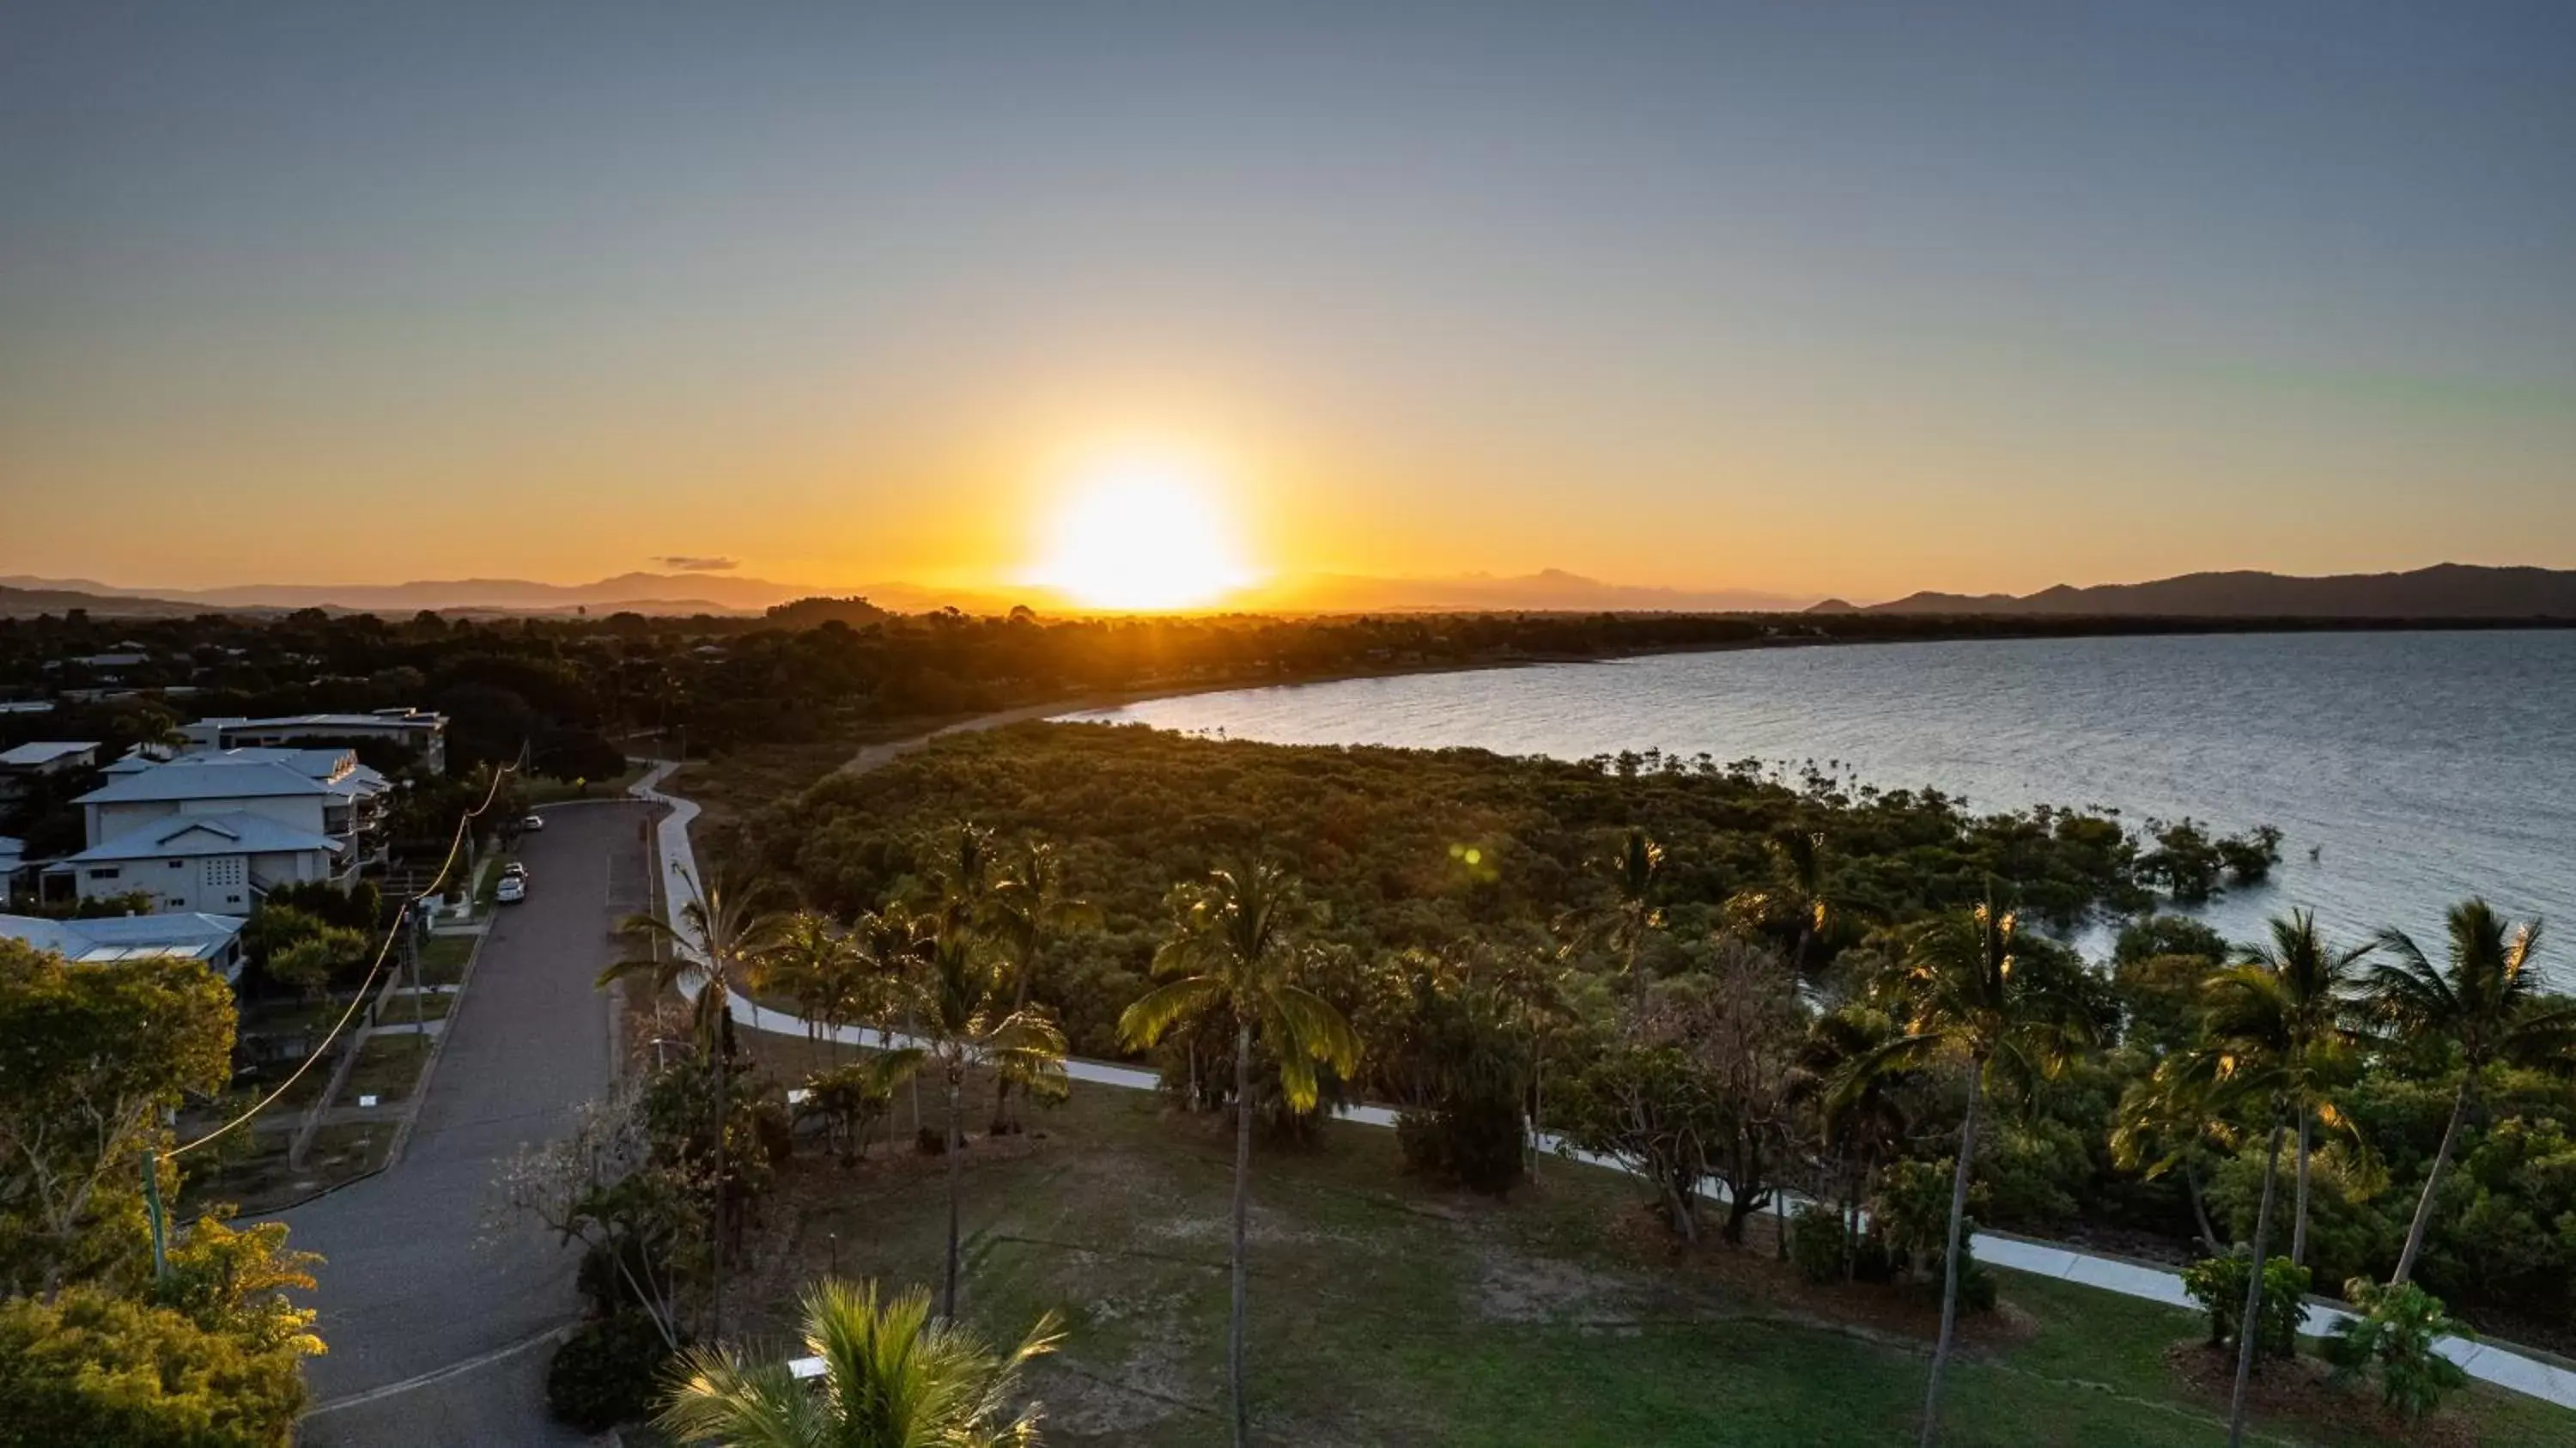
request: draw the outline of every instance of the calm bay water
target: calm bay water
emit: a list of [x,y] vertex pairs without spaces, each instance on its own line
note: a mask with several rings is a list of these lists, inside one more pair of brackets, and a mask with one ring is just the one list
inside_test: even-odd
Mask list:
[[2546,916],[2558,932],[2542,954],[2555,981],[2576,981],[2576,631],[2204,636],[1787,648],[1360,680],[1193,695],[1069,717],[1287,743],[1462,747],[1580,759],[1627,750],[1842,765],[1880,788],[1935,786],[1987,811],[2049,803],[2110,807],[2132,822],[2187,815],[2228,832],[2267,822],[2284,830],[2283,863],[2267,886],[2226,895],[2204,914],[2234,939],[2251,938],[2267,914],[2304,906],[2339,940],[2394,923],[2437,952],[2443,908],[2478,893],[2517,917]]

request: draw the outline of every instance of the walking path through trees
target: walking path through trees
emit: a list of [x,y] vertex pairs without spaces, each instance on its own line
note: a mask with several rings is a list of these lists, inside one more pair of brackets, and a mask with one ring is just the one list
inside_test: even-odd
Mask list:
[[[2197,1310],[2176,1272],[2007,1235],[1979,1231],[1971,1240],[1976,1259],[1984,1263],[2098,1288],[2126,1296]],[[655,829],[656,852],[669,921],[686,938],[682,909],[693,897],[700,876],[688,828],[699,811],[695,803],[657,788],[676,766],[658,763],[630,789],[637,798],[669,806]],[[2455,1337],[2440,1339],[2436,1349],[2477,1379],[2576,1411],[2576,1372],[2495,1346]],[[729,1004],[733,1020],[752,1029],[805,1036],[866,1048],[909,1045],[904,1038],[857,1027],[819,1025],[736,994]],[[865,772],[924,745],[940,734],[993,727],[1061,709],[1021,709],[985,716],[907,740],[870,747],[844,767],[847,772]],[[1155,1072],[1117,1064],[1068,1058],[1067,1071],[1071,1079],[1127,1089],[1154,1090],[1161,1084]],[[1382,1106],[1360,1105],[1341,1110],[1342,1119],[1392,1129],[1396,1113]],[[2310,1302],[2304,1332],[2320,1335],[2347,1314],[2329,1304]],[[1617,1170],[1615,1163],[1572,1152],[1574,1159]],[[1722,1199],[1723,1186],[1711,1181],[1704,1189]],[[1556,1151],[1558,1142],[1542,1135],[1541,1149]],[[694,980],[682,985],[694,997]]]

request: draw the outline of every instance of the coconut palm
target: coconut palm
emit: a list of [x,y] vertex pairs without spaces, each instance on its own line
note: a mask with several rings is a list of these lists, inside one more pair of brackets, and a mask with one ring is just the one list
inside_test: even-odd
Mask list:
[[937,1066],[946,1091],[946,1140],[948,1203],[947,1245],[941,1311],[943,1318],[955,1320],[959,1286],[963,1084],[970,1068],[980,1065],[1036,1094],[1061,1095],[1066,1089],[1064,1036],[1042,1013],[1009,1009],[988,942],[963,924],[951,924],[931,937],[923,971],[910,982],[917,1002],[913,1017],[929,1061]]
[[794,999],[810,1039],[819,1042],[827,1031],[854,1018],[856,1002],[852,996],[859,972],[856,946],[827,917],[810,910],[798,910],[779,926],[774,943],[759,962],[759,987],[782,992]]
[[1529,1134],[1525,1172],[1535,1182],[1544,1126],[1544,1069],[1548,1035],[1572,1013],[1563,983],[1564,959],[1568,947],[1517,952],[1508,958],[1496,977],[1496,987],[1513,1021],[1526,1036],[1528,1059],[1528,1112]]
[[2319,936],[2312,912],[2298,911],[2269,921],[2270,942],[2242,948],[2236,970],[2221,973],[2203,988],[2211,1003],[2210,1026],[2223,1032],[2228,1016],[2237,1010],[2278,1018],[2276,1034],[2292,1057],[2291,1105],[2297,1124],[2291,1262],[2304,1265],[2309,1212],[2310,1176],[2314,1129],[2320,1122],[2360,1142],[2334,1098],[2334,1086],[2350,1074],[2352,1035],[2348,1027],[2362,995],[2362,966],[2376,945],[2336,951]]
[[991,927],[995,891],[1001,862],[991,829],[969,822],[960,822],[936,841],[937,851],[929,862],[924,892],[929,902],[928,908],[943,929],[960,925],[980,932]]
[[1935,1440],[1940,1389],[1955,1332],[1963,1225],[1981,1108],[1989,1074],[2004,1071],[2023,1078],[2057,1073],[2092,1033],[2073,983],[2052,952],[2025,952],[2017,946],[2015,917],[1988,900],[1971,911],[1947,913],[1915,936],[1896,974],[1895,1014],[1903,1033],[1873,1054],[1868,1069],[1901,1069],[1941,1056],[1965,1058],[1968,1091],[1954,1176],[1945,1255],[1941,1326],[1928,1377],[1920,1442],[1927,1447]]
[[2263,1295],[2278,1164],[2292,1115],[2312,1073],[2313,1051],[2301,1037],[2297,1004],[2281,973],[2264,964],[2239,964],[2204,981],[2203,1043],[2181,1061],[2179,1069],[2206,1082],[2212,1104],[2255,1103],[2269,1129],[2245,1298],[2238,1320],[2238,1350],[2230,1413],[2230,1448],[2241,1443]]
[[764,878],[717,873],[702,885],[683,874],[690,895],[676,921],[648,913],[628,917],[621,929],[649,943],[648,953],[614,962],[598,975],[601,986],[631,976],[645,978],[657,993],[697,982],[693,1021],[701,1050],[710,1057],[715,1088],[714,1163],[716,1209],[713,1215],[711,1337],[721,1337],[726,1202],[726,1139],[731,1121],[728,1070],[733,1035],[730,1008],[732,994],[746,988],[780,938],[785,918],[766,908],[775,892]]
[[[1031,840],[1002,865],[991,896],[991,930],[1009,957],[1012,969],[1012,1009],[1025,1010],[1045,945],[1054,937],[1100,925],[1102,914],[1091,902],[1073,894],[1066,880],[1062,858],[1051,843]],[[1010,1081],[1006,1077],[998,1083],[993,1128],[997,1134],[1015,1124],[1009,1112]]]
[[1648,932],[1661,924],[1662,913],[1651,904],[1651,896],[1664,860],[1663,848],[1640,828],[1628,829],[1614,854],[1594,864],[1616,893],[1609,925],[1610,940],[1622,956],[1624,972],[1638,1001],[1644,1000],[1644,981],[1638,970],[1638,956]]
[[2117,1105],[2109,1144],[2114,1165],[2125,1171],[2139,1171],[2149,1181],[2173,1171],[2181,1176],[2197,1230],[2205,1249],[2214,1257],[2226,1251],[2208,1214],[2201,1179],[2218,1154],[2235,1146],[2237,1138],[2227,1119],[2223,1085],[2188,1058],[2178,1055],[2166,1059],[2147,1077],[2129,1084]]
[[2447,914],[2448,961],[2438,968],[2405,932],[2391,928],[2380,933],[2377,943],[2396,959],[2376,964],[2368,983],[2377,1013],[2399,1036],[2421,1043],[2442,1043],[2457,1055],[2461,1073],[2453,1105],[2391,1283],[2404,1284],[2411,1278],[2460,1129],[2490,1067],[2511,1064],[2565,1069],[2576,1056],[2576,1001],[2545,995],[2529,966],[2542,937],[2538,919],[2514,928],[2482,898],[2455,905]]
[[1295,983],[1308,957],[1294,937],[1309,915],[1295,879],[1275,865],[1262,862],[1247,869],[1214,871],[1206,882],[1174,891],[1175,928],[1155,955],[1154,973],[1164,981],[1128,1007],[1120,1019],[1120,1035],[1132,1048],[1147,1048],[1176,1025],[1219,1012],[1234,1022],[1236,1159],[1232,1209],[1231,1294],[1228,1361],[1235,1448],[1248,1442],[1248,1404],[1245,1390],[1247,1217],[1252,1115],[1251,1086],[1253,1050],[1257,1039],[1276,1062],[1284,1103],[1293,1111],[1311,1110],[1318,1099],[1317,1064],[1326,1065],[1347,1078],[1356,1068],[1361,1045],[1345,1019],[1330,1003]]
[[[915,913],[900,900],[889,902],[883,909],[861,915],[848,934],[859,978],[853,983],[854,1013],[861,1022],[877,1030],[879,1047],[892,1050],[895,1030],[900,1025],[909,1036],[919,994],[913,983],[926,966],[934,925],[933,917]],[[912,1130],[917,1136],[923,1127],[918,1075],[910,1077]]]
[[821,1362],[820,1376],[802,1380],[785,1360],[753,1361],[724,1348],[695,1348],[681,1359],[656,1424],[675,1441],[739,1448],[1031,1448],[1040,1443],[1041,1404],[1020,1402],[1022,1369],[1061,1341],[1054,1314],[1045,1314],[1015,1349],[999,1353],[953,1322],[932,1322],[927,1292],[916,1288],[888,1298],[872,1282],[855,1285],[827,1279],[808,1287],[802,1303],[804,1353]]
[[1770,884],[1740,893],[1728,901],[1727,911],[1750,927],[1763,931],[1785,933],[1791,942],[1790,965],[1802,981],[1807,975],[1812,949],[1834,915],[1826,892],[1826,837],[1823,833],[1791,830],[1764,842],[1772,863]]
[[1855,1276],[1862,1201],[1866,1200],[1879,1157],[1901,1145],[1909,1124],[1900,1096],[1901,1073],[1887,1068],[1879,1058],[1899,1033],[1897,1024],[1884,1012],[1865,1005],[1853,1005],[1819,1016],[1811,1025],[1790,1079],[1791,1099],[1813,1109],[1820,1143],[1835,1161],[1844,1180],[1845,1279]]

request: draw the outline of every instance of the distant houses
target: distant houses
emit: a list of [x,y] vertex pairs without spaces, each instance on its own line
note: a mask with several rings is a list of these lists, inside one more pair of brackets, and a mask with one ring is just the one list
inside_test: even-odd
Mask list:
[[96,741],[35,741],[0,750],[0,803],[20,798],[33,781],[95,767],[100,746]]

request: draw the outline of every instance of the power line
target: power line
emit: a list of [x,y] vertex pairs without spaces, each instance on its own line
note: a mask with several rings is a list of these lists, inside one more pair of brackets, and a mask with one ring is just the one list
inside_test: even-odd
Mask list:
[[524,744],[520,762],[496,767],[484,802],[460,815],[446,856],[429,885],[405,899],[378,950],[365,981],[327,1035],[283,1082],[247,1110],[213,1130],[160,1155],[165,1159],[177,1157],[219,1138],[254,1118],[291,1088],[325,1054],[367,998],[396,938],[407,928],[421,901],[441,890],[465,843],[470,822],[485,813],[497,799],[500,782],[523,767],[527,753]]

